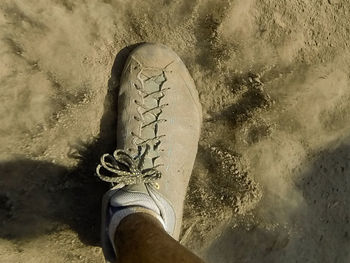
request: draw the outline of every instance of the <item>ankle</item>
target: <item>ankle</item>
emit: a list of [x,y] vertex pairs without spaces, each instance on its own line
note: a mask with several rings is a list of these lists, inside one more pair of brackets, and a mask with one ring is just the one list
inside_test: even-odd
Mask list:
[[153,249],[154,247],[147,248],[147,244],[149,244],[151,239],[153,242],[158,243],[159,238],[163,236],[168,236],[161,223],[154,216],[144,213],[135,213],[125,217],[120,223],[116,230],[114,240],[115,247],[116,253],[119,257],[123,257],[123,255],[128,255],[128,257],[136,252],[134,251],[144,246],[144,250],[149,251],[149,249]]
[[148,231],[151,229],[156,231],[160,231],[166,233],[163,226],[158,219],[151,215],[146,213],[142,213],[137,213],[131,214],[125,217],[120,223],[116,230],[115,235],[115,241],[117,245],[121,242],[124,242],[130,239],[129,236],[136,235],[140,238],[144,239],[149,237],[150,233],[155,231]]
[[120,263],[140,262],[145,263],[152,263],[156,262],[161,263],[175,262],[192,263],[204,263],[201,259],[182,246],[166,232],[156,218],[152,217],[151,215],[140,213],[135,213],[124,218],[117,229],[115,237],[115,243],[117,251],[118,259]]

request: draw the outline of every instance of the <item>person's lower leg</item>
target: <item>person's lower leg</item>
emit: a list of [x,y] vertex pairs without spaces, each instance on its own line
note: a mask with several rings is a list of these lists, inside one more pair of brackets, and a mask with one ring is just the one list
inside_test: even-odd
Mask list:
[[116,231],[115,240],[116,253],[118,256],[118,262],[123,263],[169,263],[173,262],[190,263],[203,263],[202,260],[187,249],[179,244],[175,239],[168,235],[158,220],[147,214],[141,213],[135,213],[124,218],[121,222]]

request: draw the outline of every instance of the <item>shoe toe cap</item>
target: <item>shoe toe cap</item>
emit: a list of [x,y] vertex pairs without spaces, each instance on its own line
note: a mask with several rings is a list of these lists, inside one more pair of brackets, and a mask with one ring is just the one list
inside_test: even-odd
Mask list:
[[156,43],[146,43],[136,48],[132,53],[131,56],[145,67],[156,68],[164,68],[170,64],[176,61],[181,61],[181,60],[174,51],[170,48],[164,45]]

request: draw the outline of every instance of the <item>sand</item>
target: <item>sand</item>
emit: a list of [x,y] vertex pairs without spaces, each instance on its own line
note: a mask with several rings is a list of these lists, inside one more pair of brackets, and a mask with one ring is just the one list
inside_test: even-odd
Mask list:
[[1,0],[0,7],[0,262],[12,263],[25,262],[102,262],[103,257],[99,245],[99,219],[100,199],[107,186],[99,182],[94,175],[94,168],[101,154],[114,151],[116,141],[115,96],[121,68],[133,45],[142,42],[161,42],[171,47],[182,57],[194,79],[200,94],[204,117],[199,149],[187,197],[181,242],[209,262],[225,263],[248,262],[350,262],[350,181],[350,40],[350,2],[335,0],[259,0],[132,1],[112,0],[39,0],[35,1]]

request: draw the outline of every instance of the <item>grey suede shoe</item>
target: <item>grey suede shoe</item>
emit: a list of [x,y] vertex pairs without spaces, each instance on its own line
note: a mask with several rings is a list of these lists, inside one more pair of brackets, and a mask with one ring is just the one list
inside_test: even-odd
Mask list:
[[141,212],[151,214],[159,220],[170,235],[177,239],[180,233],[183,210],[183,205],[197,150],[202,116],[198,94],[193,81],[183,62],[170,48],[159,44],[143,44],[130,54],[123,72],[118,101],[118,128],[117,149],[113,155],[106,154],[102,156],[101,163],[97,168],[97,173],[101,179],[112,183],[113,187],[104,195],[102,213],[102,245],[107,263],[115,260],[116,255],[112,243],[117,226],[124,217],[132,213]]

